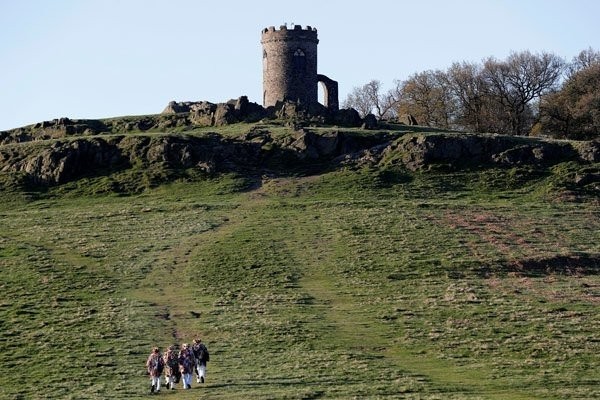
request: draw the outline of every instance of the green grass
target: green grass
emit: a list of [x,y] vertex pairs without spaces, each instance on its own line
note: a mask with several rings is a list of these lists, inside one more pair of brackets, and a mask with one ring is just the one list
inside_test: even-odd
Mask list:
[[161,396],[174,399],[383,399],[591,399],[600,397],[600,317],[597,310],[600,299],[600,215],[597,200],[587,197],[578,202],[555,201],[552,176],[523,171],[426,172],[410,174],[400,170],[340,170],[317,176],[264,179],[262,186],[253,189],[243,177],[232,175],[206,180],[156,185],[148,184],[116,196],[103,187],[107,179],[132,183],[132,176],[89,178],[41,193],[2,192],[0,211],[0,341],[6,373],[0,375],[1,399],[66,399],[147,398],[148,382],[143,365],[151,347],[191,341],[200,334],[211,351],[207,384]]

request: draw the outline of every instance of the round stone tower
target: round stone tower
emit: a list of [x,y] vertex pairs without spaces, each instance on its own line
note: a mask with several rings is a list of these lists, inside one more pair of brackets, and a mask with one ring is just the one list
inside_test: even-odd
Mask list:
[[275,27],[270,27],[263,30],[261,41],[263,49],[263,107],[275,106],[278,101],[288,100],[308,105],[318,102],[317,49],[318,41],[316,28],[308,26],[304,29],[299,25],[295,25],[292,29],[288,29],[286,25],[281,25],[278,31]]

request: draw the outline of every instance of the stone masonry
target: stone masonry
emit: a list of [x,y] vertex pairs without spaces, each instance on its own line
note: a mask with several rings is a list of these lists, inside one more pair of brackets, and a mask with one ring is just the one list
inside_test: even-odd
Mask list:
[[263,47],[263,107],[275,106],[278,102],[289,101],[296,102],[307,107],[318,102],[318,82],[322,83],[324,87],[325,98],[323,102],[325,106],[331,110],[337,110],[339,106],[337,95],[337,82],[317,73],[317,46],[319,42],[316,29],[309,26],[304,29],[299,25],[294,25],[293,29],[288,29],[286,25],[282,25],[278,30],[273,27],[263,29],[261,42]]

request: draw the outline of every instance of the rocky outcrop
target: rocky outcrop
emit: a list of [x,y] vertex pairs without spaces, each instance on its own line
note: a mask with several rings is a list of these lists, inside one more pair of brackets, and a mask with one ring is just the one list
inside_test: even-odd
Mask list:
[[112,168],[123,163],[124,159],[120,151],[114,144],[101,139],[78,139],[73,141],[56,142],[49,146],[40,149],[36,146],[0,148],[0,166],[2,172],[21,172],[26,174],[34,184],[57,184],[65,182],[99,169]]
[[106,140],[101,138],[58,141],[47,147],[41,149],[37,146],[13,146],[0,147],[0,171],[5,172],[25,173],[31,183],[47,185],[60,184],[89,174],[110,173],[123,168],[129,168],[135,165],[141,166],[158,165],[174,169],[196,167],[207,172],[225,171],[259,164],[260,152],[260,145],[225,139],[217,135],[210,135],[205,137],[161,136],[156,137],[138,136],[121,136]]
[[364,129],[374,129],[378,127],[378,122],[376,117],[372,114],[368,114],[364,117],[362,125],[363,130]]
[[575,147],[578,152],[580,158],[585,161],[590,162],[600,162],[600,143],[599,139],[594,141],[587,141],[576,143]]
[[351,108],[348,109],[341,109],[334,114],[332,120],[333,124],[345,127],[357,127],[361,125],[363,121],[360,116],[357,110]]
[[397,122],[401,123],[405,125],[412,126],[418,125],[416,118],[413,115],[409,114],[402,114],[397,117]]
[[72,120],[68,118],[53,119],[55,120],[41,122],[25,127],[0,132],[0,144],[19,143],[37,140],[44,140],[62,138],[69,136],[82,135],[93,135],[107,130],[107,126],[103,121],[97,120]]
[[0,146],[0,170],[5,173],[23,173],[31,183],[47,185],[61,184],[89,174],[107,174],[124,168],[158,166],[174,169],[196,168],[209,173],[232,171],[258,171],[275,166],[294,165],[298,167],[316,162],[323,165],[345,153],[354,153],[382,142],[389,143],[395,138],[385,134],[376,134],[368,136],[356,136],[335,130],[319,134],[307,129],[301,129],[290,136],[272,137],[268,131],[254,129],[238,138],[228,138],[215,134],[208,134],[201,136],[159,135],[153,136],[131,135],[57,140],[47,145],[37,144]]
[[255,103],[249,102],[247,96],[241,96],[240,98],[223,103],[216,104],[204,101],[200,102],[170,102],[160,115],[189,114],[189,121],[194,125],[213,126],[219,126],[239,122],[255,122],[265,118],[273,118],[285,121],[291,122],[290,126],[299,121],[306,123],[316,123],[329,124],[347,127],[360,127],[363,123],[370,129],[377,127],[377,120],[372,114],[363,120],[355,109],[332,110],[318,103],[311,104],[307,106],[291,101],[281,101],[266,109]]
[[224,103],[212,103],[207,101],[191,102],[169,102],[161,114],[122,117],[98,120],[74,120],[67,118],[60,118],[6,131],[0,131],[0,145],[52,139],[58,139],[74,136],[83,136],[103,134],[122,134],[130,132],[145,131],[165,132],[173,128],[185,128],[220,126],[242,122],[252,123],[265,119],[279,119],[289,126],[298,127],[314,124],[327,124],[345,127],[359,127],[364,123],[367,128],[377,127],[377,120],[370,115],[364,122],[355,109],[331,110],[317,103],[306,106],[293,102],[279,102],[276,106],[265,108],[258,104],[249,101],[245,95]]
[[190,122],[194,125],[207,126],[220,126],[240,122],[255,122],[263,118],[267,115],[266,111],[259,105],[255,103],[251,103],[246,96],[241,96],[240,98],[217,104],[205,101],[197,102],[179,102],[171,101],[163,111],[161,115],[188,113]]
[[299,160],[307,158],[312,159],[317,159],[321,157],[328,157],[334,154],[337,150],[340,143],[340,136],[337,132],[333,132],[322,135],[318,135],[306,130],[301,130],[295,134],[295,140],[289,147],[297,152]]
[[412,134],[404,136],[386,148],[381,158],[404,164],[408,169],[416,170],[432,164],[447,164],[455,167],[495,165],[507,166],[524,165],[551,165],[563,161],[581,159],[581,155],[569,142],[546,141],[507,136],[464,134],[441,134]]
[[[0,146],[0,172],[25,175],[31,183],[49,185],[60,184],[87,175],[108,174],[119,169],[158,166],[174,170],[191,168],[210,173],[230,171],[253,171],[261,173],[268,169],[282,168],[281,173],[287,173],[284,169],[290,167],[331,168],[341,165],[398,165],[410,170],[426,169],[433,165],[444,165],[454,169],[493,166],[508,167],[526,165],[545,167],[566,161],[573,161],[584,164],[597,163],[600,158],[598,142],[549,141],[520,137],[447,133],[412,134],[377,132],[367,134],[333,129],[325,131],[301,127],[287,135],[273,135],[266,129],[260,129],[258,125],[236,138],[228,138],[215,134],[193,135],[120,135],[54,139],[49,141],[26,144],[17,143]],[[227,115],[235,115],[235,111],[250,106],[241,102],[214,106],[213,118],[227,120]],[[592,166],[580,174],[576,183],[587,184],[598,181],[598,169]],[[136,120],[137,128],[141,129],[154,122],[142,118]]]

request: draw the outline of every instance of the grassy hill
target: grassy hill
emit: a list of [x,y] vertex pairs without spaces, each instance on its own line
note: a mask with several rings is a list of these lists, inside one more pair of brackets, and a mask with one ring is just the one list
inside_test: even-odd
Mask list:
[[[5,370],[0,377],[1,399],[142,399],[150,394],[144,364],[151,347],[187,342],[200,335],[211,351],[207,384],[163,393],[162,397],[176,399],[385,399],[590,399],[600,397],[600,313],[600,210],[596,185],[575,186],[573,176],[598,169],[598,163],[582,165],[572,160],[539,166],[453,168],[443,163],[409,170],[399,161],[407,157],[394,145],[375,163],[362,162],[321,166],[314,160],[303,160],[301,168],[291,168],[284,158],[269,158],[265,170],[235,168],[200,174],[193,168],[175,168],[168,163],[132,163],[125,167],[86,173],[56,185],[34,185],[18,173],[2,173],[0,213],[0,338]],[[243,124],[185,132],[199,139],[213,132],[227,138],[246,134],[258,126]],[[57,139],[48,137],[38,142],[3,145],[18,153],[19,146],[42,146]],[[273,126],[272,136],[284,138],[291,134],[291,128]],[[169,137],[175,133],[141,132],[130,134],[148,138]],[[260,147],[269,150],[278,142],[261,142]],[[354,128],[357,138],[374,134]],[[407,132],[396,131],[395,144]],[[114,131],[90,139],[110,138]]]

